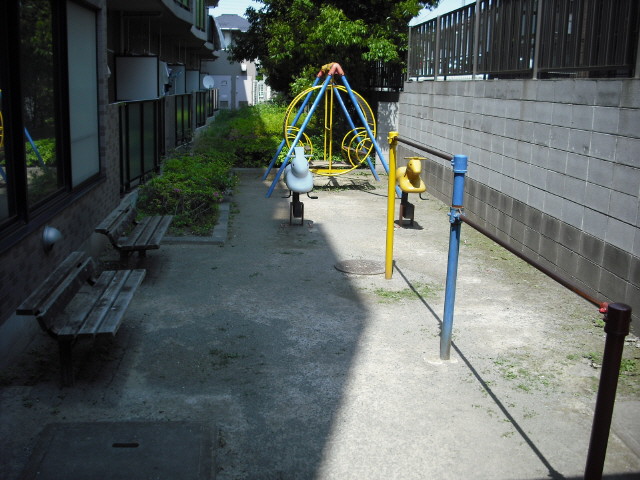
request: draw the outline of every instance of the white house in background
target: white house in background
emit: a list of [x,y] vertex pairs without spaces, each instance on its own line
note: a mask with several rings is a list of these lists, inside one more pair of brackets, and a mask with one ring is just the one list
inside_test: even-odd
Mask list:
[[[224,14],[216,17],[215,21],[223,35],[225,45],[221,51],[215,52],[216,60],[209,60],[201,62],[201,72],[209,77],[209,81],[213,81],[213,87],[219,90],[219,108],[224,109],[233,109],[266,101],[271,98],[270,89],[261,81],[256,80],[256,62],[246,61],[239,63],[229,61],[227,47],[233,44],[234,39],[237,33],[247,31],[249,27],[249,22],[241,16],[233,14]],[[211,15],[216,9],[210,9]]]

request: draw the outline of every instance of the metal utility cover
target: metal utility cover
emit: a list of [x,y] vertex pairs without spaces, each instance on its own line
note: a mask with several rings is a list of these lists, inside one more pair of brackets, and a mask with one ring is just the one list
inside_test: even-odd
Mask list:
[[385,272],[385,267],[384,262],[373,261],[371,260],[358,259],[356,260],[348,260],[339,262],[335,264],[335,268],[340,271],[346,273],[364,275],[370,275],[381,274]]
[[47,425],[41,435],[22,477],[25,480],[35,479],[42,480],[143,480],[180,479],[208,480],[213,478],[213,446],[211,430],[205,424],[192,422],[100,422],[96,423],[64,423]]

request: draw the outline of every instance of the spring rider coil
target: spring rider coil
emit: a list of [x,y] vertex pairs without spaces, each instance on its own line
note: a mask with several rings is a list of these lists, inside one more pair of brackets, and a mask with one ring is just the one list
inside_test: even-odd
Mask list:
[[314,181],[312,173],[310,172],[308,162],[304,154],[304,147],[295,146],[294,151],[294,157],[290,164],[286,166],[284,173],[284,181],[290,191],[293,198],[290,204],[290,224],[293,224],[293,218],[301,218],[300,226],[304,224],[304,203],[299,201],[300,193],[308,193],[313,189]]
[[399,213],[399,225],[403,226],[403,219],[410,219],[410,225],[413,226],[414,220],[414,205],[408,201],[408,197],[409,193],[416,193],[420,194],[426,190],[426,186],[420,175],[422,167],[421,160],[426,159],[422,157],[405,157],[408,161],[407,165],[396,169],[396,180],[397,184],[402,191]]

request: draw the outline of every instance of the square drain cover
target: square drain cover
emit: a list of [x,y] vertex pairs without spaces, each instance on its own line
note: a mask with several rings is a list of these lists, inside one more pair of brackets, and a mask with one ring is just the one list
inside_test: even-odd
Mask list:
[[45,427],[23,474],[23,479],[54,480],[152,480],[176,479],[187,480],[210,480],[213,476],[213,443],[211,428],[202,423],[186,422],[100,422],[96,423],[67,423],[51,424]]

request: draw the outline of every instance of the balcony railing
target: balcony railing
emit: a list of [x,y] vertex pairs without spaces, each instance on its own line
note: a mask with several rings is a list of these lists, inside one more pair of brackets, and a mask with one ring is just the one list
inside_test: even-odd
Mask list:
[[213,116],[215,112],[219,109],[219,89],[208,89],[207,92],[206,103],[206,107],[207,117]]
[[121,187],[122,191],[128,191],[143,180],[147,175],[158,170],[159,166],[159,131],[158,126],[159,100],[149,100],[145,101],[129,102],[120,104],[119,113],[120,135],[120,157]]
[[207,107],[206,103],[207,99],[207,91],[199,91],[195,93],[195,116],[196,128],[205,125],[207,116]]
[[175,105],[175,133],[176,145],[180,145],[191,140],[192,133],[191,122],[191,94],[174,95]]
[[612,3],[599,0],[481,0],[477,2],[410,28],[408,66],[408,77],[416,79],[466,75],[483,75],[489,77],[532,77],[536,78],[554,76],[633,77],[636,64],[640,18],[640,3],[635,0],[618,0]]

